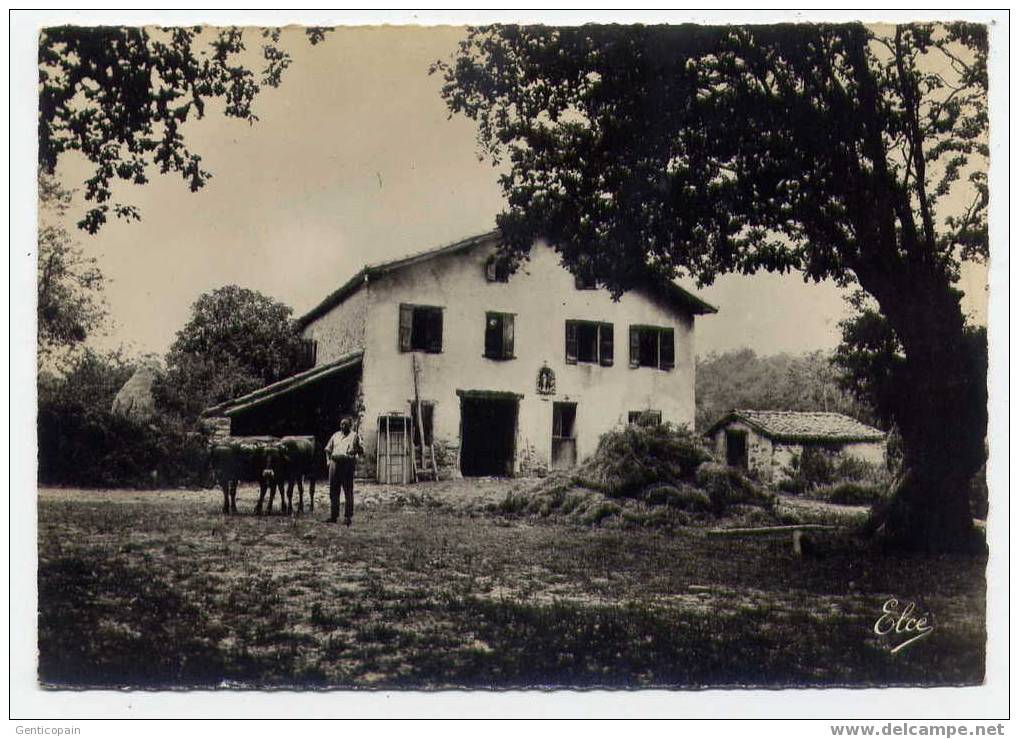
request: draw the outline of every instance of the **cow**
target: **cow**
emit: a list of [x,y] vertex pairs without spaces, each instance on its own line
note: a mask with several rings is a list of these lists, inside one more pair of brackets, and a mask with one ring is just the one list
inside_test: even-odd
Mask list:
[[256,516],[261,514],[266,491],[270,489],[270,511],[276,487],[280,487],[282,499],[282,484],[276,470],[280,465],[281,451],[277,437],[262,436],[228,437],[213,441],[210,450],[210,457],[216,479],[224,494],[223,513],[237,513],[236,490],[238,481],[258,481],[260,488],[260,496],[255,511]]
[[[309,485],[310,511],[314,512],[314,499],[318,458],[316,440],[314,436],[284,436],[277,445],[279,452],[277,477],[281,500],[281,507],[284,503],[283,485],[287,484],[285,512],[293,513],[293,490],[296,483],[299,493],[298,513],[304,511],[304,494],[303,477],[308,476]],[[272,506],[272,496],[270,495],[270,511]]]

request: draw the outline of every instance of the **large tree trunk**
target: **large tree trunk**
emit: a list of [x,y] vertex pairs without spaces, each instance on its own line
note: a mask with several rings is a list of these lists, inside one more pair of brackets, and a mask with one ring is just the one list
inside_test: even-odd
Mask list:
[[985,546],[973,526],[970,499],[971,481],[984,462],[987,422],[986,349],[966,333],[958,295],[944,277],[927,275],[921,278],[911,275],[908,295],[902,292],[903,285],[879,303],[905,348],[906,360],[903,376],[895,379],[899,391],[893,414],[902,436],[904,457],[903,470],[889,504],[875,514],[872,525],[891,545],[909,550],[929,552],[979,551]]

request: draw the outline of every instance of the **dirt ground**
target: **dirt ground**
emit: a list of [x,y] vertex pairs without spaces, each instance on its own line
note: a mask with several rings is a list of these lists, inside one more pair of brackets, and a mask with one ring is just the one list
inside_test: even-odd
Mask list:
[[[585,526],[562,520],[499,514],[497,504],[526,481],[480,479],[399,487],[359,483],[353,528],[324,524],[329,498],[320,484],[314,514],[255,518],[251,513],[258,492],[249,486],[238,491],[239,516],[223,516],[219,491],[39,490],[40,678],[46,686],[447,688],[452,687],[680,687],[765,685],[973,684],[982,681],[984,660],[984,561],[978,558],[892,556],[847,539],[818,540],[803,558],[794,556],[787,540],[710,538],[698,527],[669,532],[623,527]],[[935,630],[896,653],[890,650],[905,638],[873,633],[889,597],[931,614]]]

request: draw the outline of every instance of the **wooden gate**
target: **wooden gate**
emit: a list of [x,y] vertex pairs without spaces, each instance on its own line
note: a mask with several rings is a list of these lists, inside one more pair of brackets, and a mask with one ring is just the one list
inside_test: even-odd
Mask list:
[[412,482],[413,460],[411,455],[412,445],[412,422],[409,416],[392,414],[379,416],[376,452],[377,481],[381,483],[396,484],[406,484]]

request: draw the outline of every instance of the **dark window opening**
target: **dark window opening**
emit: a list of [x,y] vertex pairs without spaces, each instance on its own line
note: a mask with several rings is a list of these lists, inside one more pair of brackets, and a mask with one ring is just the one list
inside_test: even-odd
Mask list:
[[647,426],[653,426],[662,424],[662,412],[659,410],[649,410],[633,411],[628,412],[628,423],[632,425]]
[[604,366],[611,366],[613,362],[614,351],[613,346],[613,327],[611,323],[603,323],[587,321],[566,321],[566,362],[571,364],[582,363],[598,363]]
[[576,436],[576,417],[577,407],[575,403],[555,402],[553,406],[552,450],[551,465],[552,469],[568,469],[575,466],[577,459]]
[[556,402],[553,407],[553,438],[575,438],[576,403],[564,403]]
[[488,358],[502,360],[514,358],[514,314],[488,312],[486,313],[485,344],[484,356]]
[[400,305],[400,319],[399,326],[401,351],[421,351],[433,353],[442,352],[443,314],[442,307],[406,305]]
[[490,282],[508,282],[510,274],[510,270],[509,265],[506,260],[493,255],[485,264],[486,279]]
[[[424,432],[425,445],[428,446],[433,443],[433,433],[434,403],[429,401],[420,401],[420,407],[421,417],[420,422]],[[413,442],[415,446],[421,447],[421,436],[418,421],[418,402],[412,400],[410,406],[410,410],[413,432]]]
[[593,290],[597,289],[597,282],[589,270],[585,269],[577,272],[574,276],[575,286],[577,290]]
[[674,368],[675,362],[674,329],[668,328],[641,326],[630,326],[630,367],[653,367],[667,370]]

